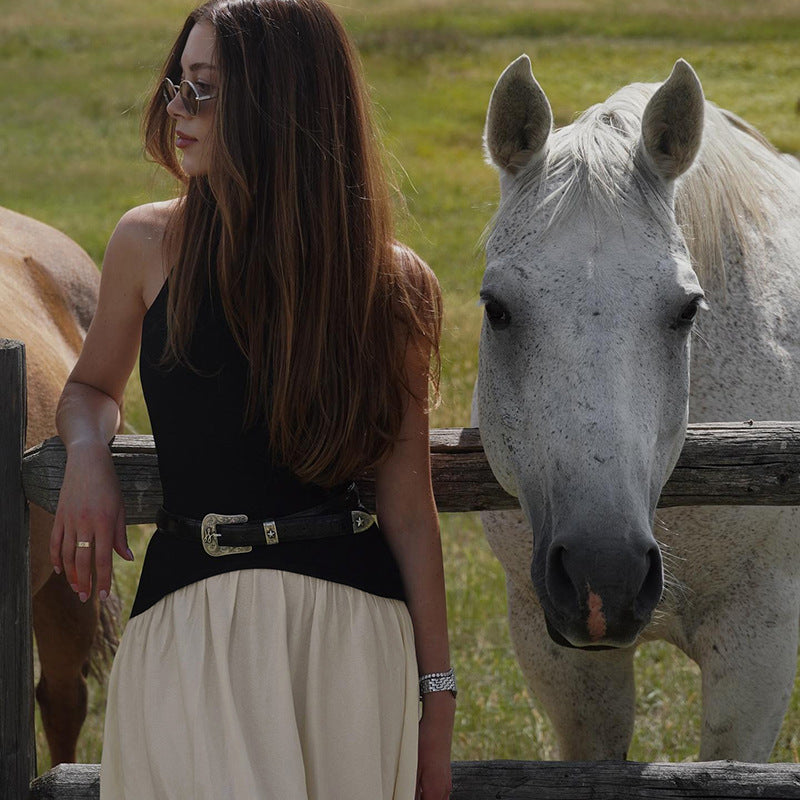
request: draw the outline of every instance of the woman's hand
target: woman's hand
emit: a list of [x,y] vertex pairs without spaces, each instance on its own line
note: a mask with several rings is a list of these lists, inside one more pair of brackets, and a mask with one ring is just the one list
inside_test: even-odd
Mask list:
[[[121,491],[108,446],[100,441],[91,441],[84,443],[75,443],[70,447],[50,544],[51,561],[56,572],[64,571],[68,582],[84,603],[91,594],[93,563],[96,572],[97,590],[101,600],[105,600],[111,591],[112,550],[127,560],[133,561],[133,555],[128,546],[125,525],[125,513]],[[77,545],[87,541],[89,545]]]
[[419,727],[419,741],[416,800],[445,800],[449,798],[452,786],[451,773],[451,744],[456,700],[449,691],[430,693],[423,695],[423,712]]

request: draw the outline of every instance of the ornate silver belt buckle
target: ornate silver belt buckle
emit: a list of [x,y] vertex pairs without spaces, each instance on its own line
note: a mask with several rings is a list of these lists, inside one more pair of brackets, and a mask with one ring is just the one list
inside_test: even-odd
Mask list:
[[224,515],[209,513],[203,519],[201,525],[201,539],[204,550],[210,556],[216,557],[239,553],[246,553],[251,552],[253,546],[222,546],[218,544],[218,537],[221,535],[216,532],[217,525],[243,523],[248,521],[248,517],[244,515]]

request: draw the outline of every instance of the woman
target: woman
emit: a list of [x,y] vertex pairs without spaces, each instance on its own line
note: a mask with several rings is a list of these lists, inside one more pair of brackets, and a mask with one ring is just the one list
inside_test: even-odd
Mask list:
[[[148,153],[185,184],[180,199],[134,209],[123,216],[107,246],[97,313],[59,406],[56,422],[69,456],[51,544],[53,562],[85,602],[93,589],[108,597],[112,550],[130,560],[120,491],[107,446],[117,427],[120,400],[141,343],[141,374],[159,457],[165,503],[144,562],[134,607],[110,677],[101,778],[102,798],[411,799],[448,797],[455,685],[449,665],[441,551],[430,479],[426,402],[440,331],[440,294],[434,277],[415,255],[392,241],[389,200],[354,54],[340,23],[320,0],[213,0],[190,14],[169,56],[143,123]],[[377,526],[358,504],[351,480],[369,466],[375,467]]]

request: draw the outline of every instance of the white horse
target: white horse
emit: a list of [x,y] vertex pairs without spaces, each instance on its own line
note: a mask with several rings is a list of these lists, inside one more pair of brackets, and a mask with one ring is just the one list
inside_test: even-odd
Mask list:
[[487,263],[481,294],[485,308],[474,410],[490,464],[501,485],[520,500],[522,511],[484,514],[485,533],[506,574],[512,639],[526,678],[556,727],[562,759],[625,759],[632,735],[634,712],[633,657],[636,643],[651,639],[669,640],[697,662],[702,671],[702,758],[765,761],[771,753],[791,694],[796,667],[800,616],[800,518],[795,508],[714,507],[656,510],[659,494],[681,451],[687,420],[798,419],[800,411],[800,164],[778,153],[749,123],[705,101],[700,83],[690,65],[679,60],[664,85],[629,85],[564,128],[553,131],[549,102],[522,55],[503,72],[491,96],[485,132],[486,153],[500,173],[501,203],[486,243]]

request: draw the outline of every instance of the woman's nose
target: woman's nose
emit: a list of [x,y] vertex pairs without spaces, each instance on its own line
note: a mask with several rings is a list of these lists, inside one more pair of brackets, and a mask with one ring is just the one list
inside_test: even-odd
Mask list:
[[176,93],[174,97],[167,103],[166,108],[168,115],[172,117],[186,117],[187,113],[182,99],[180,93]]

